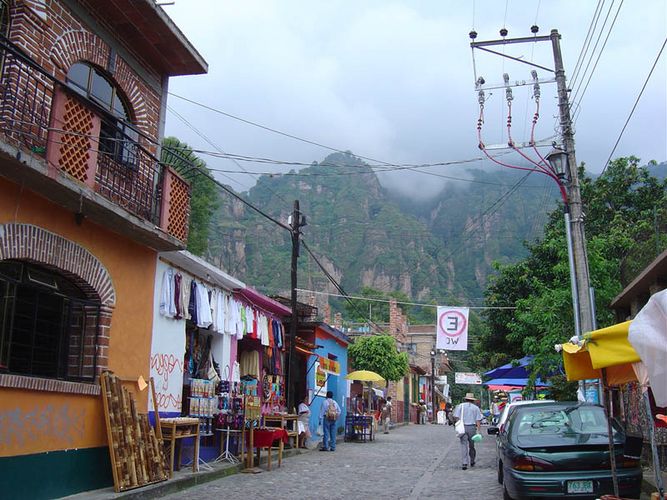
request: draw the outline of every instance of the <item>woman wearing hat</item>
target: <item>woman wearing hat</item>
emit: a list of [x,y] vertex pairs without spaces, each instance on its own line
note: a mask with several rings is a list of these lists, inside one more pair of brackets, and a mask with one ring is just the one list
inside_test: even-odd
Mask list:
[[455,421],[462,420],[465,428],[465,433],[460,436],[462,465],[462,469],[466,470],[469,463],[471,467],[475,465],[476,452],[474,442],[471,438],[480,431],[481,421],[483,417],[479,408],[475,403],[476,399],[473,393],[467,393],[464,398],[465,401],[456,406],[453,414]]

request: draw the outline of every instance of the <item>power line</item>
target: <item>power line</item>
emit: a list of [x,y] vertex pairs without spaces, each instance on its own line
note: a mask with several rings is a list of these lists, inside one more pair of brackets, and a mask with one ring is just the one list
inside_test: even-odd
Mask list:
[[605,172],[616,149],[637,106],[649,81],[665,47],[667,43],[667,37],[661,47],[650,71],[645,80],[641,90],[635,101],[635,102],[630,112],[609,156],[606,161],[602,171],[601,176]]
[[[608,41],[621,9],[624,0],[621,0],[618,8],[614,18],[599,53],[592,69],[589,75],[585,85],[580,95],[573,96],[573,99],[577,99],[580,105],[582,101],[597,67],[599,61]],[[575,124],[577,118],[580,113],[581,107],[579,107],[577,111],[577,116],[574,120]]]
[[[611,4],[608,10],[606,15],[602,26],[597,36],[597,38],[589,57],[585,67],[581,74],[582,78],[578,81],[576,89],[572,92],[572,96],[571,100],[574,101],[576,100],[584,78],[587,73],[599,43],[612,10],[615,2],[615,0],[612,0]],[[607,36],[608,37],[610,32],[613,27],[613,23],[609,29]],[[594,68],[589,75],[589,80],[592,75],[594,70]],[[601,54],[604,48],[605,47],[601,47],[600,54]],[[616,15],[618,15],[618,10]],[[616,18],[615,16],[614,22]],[[599,54],[598,57],[599,60]]]
[[[381,299],[359,296],[343,295],[326,292],[323,292],[298,288],[297,291],[321,295],[337,297],[343,297],[347,299],[360,300],[375,302],[390,303],[390,300],[386,299]],[[419,303],[399,301],[395,301],[396,304],[412,306],[435,308],[440,307],[436,304]],[[488,309],[517,309],[513,306],[461,306],[462,307],[467,307],[470,309],[481,309],[479,310]]]
[[577,78],[579,70],[580,70],[587,53],[590,46],[590,41],[592,40],[592,36],[596,28],[605,0],[598,0],[594,14],[589,25],[588,31],[576,62],[570,81],[573,86]]

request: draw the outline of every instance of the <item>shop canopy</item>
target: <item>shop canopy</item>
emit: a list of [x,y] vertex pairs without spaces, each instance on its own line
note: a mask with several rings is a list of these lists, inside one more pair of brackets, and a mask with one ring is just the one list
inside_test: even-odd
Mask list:
[[585,335],[583,345],[568,343],[562,345],[562,354],[567,378],[569,381],[602,378],[601,369],[606,368],[607,385],[618,385],[637,380],[631,364],[640,361],[640,357],[628,340],[628,331],[632,321],[628,321],[605,328],[596,330]]
[[644,363],[657,406],[667,406],[667,290],[663,290],[652,295],[647,303],[636,316],[629,330],[628,340],[641,357]]
[[[523,378],[498,378],[487,381],[482,385],[488,386],[491,390],[507,390],[507,388],[525,388],[528,384],[528,377]],[[537,378],[534,383],[535,387],[546,387],[550,385],[549,382],[542,381],[540,378]],[[500,389],[498,387],[503,387]]]
[[484,373],[484,376],[494,379],[498,378],[511,379],[527,379],[530,374],[528,370],[528,365],[533,361],[533,356],[526,356],[515,362],[511,362]]

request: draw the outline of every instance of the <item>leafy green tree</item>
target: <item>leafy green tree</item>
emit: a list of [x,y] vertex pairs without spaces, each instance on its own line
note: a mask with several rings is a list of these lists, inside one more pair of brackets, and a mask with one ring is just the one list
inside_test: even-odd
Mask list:
[[[505,361],[528,354],[534,354],[533,375],[546,377],[559,372],[561,357],[554,349],[554,345],[561,343],[572,336],[573,317],[567,252],[561,209],[551,213],[543,238],[527,246],[530,255],[518,263],[497,266],[498,274],[491,281],[486,291],[487,306],[516,306],[514,310],[492,309],[487,314],[487,329],[483,332],[476,357],[492,366],[494,361]],[[587,246],[591,283],[596,293],[597,324],[602,328],[613,322],[612,312],[606,307],[631,278],[630,274],[624,276],[627,256],[638,252],[650,255],[646,248],[653,248],[652,258],[667,242],[656,235],[654,219],[665,217],[667,183],[651,176],[646,168],[638,166],[638,158],[631,157],[615,159],[602,176],[595,179],[588,177],[581,167],[580,174],[586,219]]]
[[162,142],[161,162],[174,168],[180,175],[189,180],[191,187],[191,206],[187,249],[194,254],[202,256],[206,253],[208,246],[211,218],[219,203],[218,193],[214,182],[209,178],[211,174],[204,161],[199,158],[187,144],[174,137],[165,137]]
[[354,343],[350,345],[348,351],[349,355],[353,360],[354,367],[358,370],[368,370],[376,372],[380,375],[387,381],[396,381],[401,379],[407,374],[409,370],[407,353],[399,353],[396,346],[396,342],[393,337],[386,335],[362,337],[356,339]]

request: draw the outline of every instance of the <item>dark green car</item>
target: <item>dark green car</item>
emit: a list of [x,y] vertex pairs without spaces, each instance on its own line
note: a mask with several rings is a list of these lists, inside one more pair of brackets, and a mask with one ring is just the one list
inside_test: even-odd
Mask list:
[[[503,485],[504,499],[547,498],[597,498],[604,494],[613,494],[607,421],[602,406],[572,402],[553,402],[520,406],[514,410],[497,438],[498,450],[498,480]],[[620,497],[639,498],[642,478],[642,472],[638,457],[630,457],[625,454],[626,437],[620,426],[614,421],[613,426],[614,446]]]

